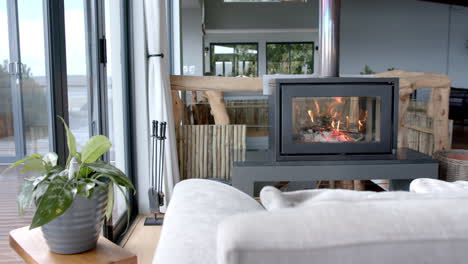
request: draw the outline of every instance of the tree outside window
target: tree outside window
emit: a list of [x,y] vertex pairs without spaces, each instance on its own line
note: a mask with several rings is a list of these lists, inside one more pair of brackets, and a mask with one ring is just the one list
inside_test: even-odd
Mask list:
[[218,76],[233,77],[241,76],[254,77],[258,76],[258,44],[249,43],[249,44],[210,44],[211,58],[210,66],[212,75]]
[[313,74],[313,66],[314,42],[303,42],[301,43],[267,43],[266,47],[267,49],[267,74],[274,74],[279,73],[286,74]]

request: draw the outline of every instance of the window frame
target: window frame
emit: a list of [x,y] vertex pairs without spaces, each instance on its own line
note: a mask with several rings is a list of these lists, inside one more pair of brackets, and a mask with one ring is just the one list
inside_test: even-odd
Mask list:
[[[268,45],[273,44],[284,44],[288,45],[295,44],[312,44],[312,72],[309,74],[314,74],[315,72],[314,68],[315,64],[315,51],[316,47],[314,41],[275,41],[271,42],[266,42],[265,45],[265,55],[266,59],[265,64],[266,71],[265,74],[270,74],[268,70],[269,70],[269,63],[268,65],[269,60],[268,49]],[[289,56],[289,62],[288,60],[289,67],[289,73],[278,73],[279,74],[293,74],[290,72],[291,70],[291,50],[292,49],[288,48]],[[276,74],[278,74],[277,73],[273,73]]]
[[257,63],[256,76],[254,77],[259,77],[259,43],[257,42],[211,42],[209,43],[210,47],[210,55],[209,59],[210,65],[210,73],[214,76],[216,75],[213,75],[215,68],[212,62],[213,57],[214,53],[214,46],[217,45],[231,45],[235,46],[240,45],[255,45],[256,47],[257,54],[256,55],[256,65]]

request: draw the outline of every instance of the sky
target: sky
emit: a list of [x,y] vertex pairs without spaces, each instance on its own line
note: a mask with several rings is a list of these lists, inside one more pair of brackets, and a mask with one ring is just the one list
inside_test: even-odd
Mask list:
[[[44,30],[42,0],[18,0],[18,11],[20,35],[21,56],[23,64],[31,68],[33,76],[45,76],[45,69]],[[83,1],[71,0],[65,0],[65,24],[66,38],[67,60],[67,70],[69,75],[86,75],[86,47],[84,11],[84,6]],[[8,34],[6,0],[0,0],[0,57],[1,61],[9,57],[8,42]]]

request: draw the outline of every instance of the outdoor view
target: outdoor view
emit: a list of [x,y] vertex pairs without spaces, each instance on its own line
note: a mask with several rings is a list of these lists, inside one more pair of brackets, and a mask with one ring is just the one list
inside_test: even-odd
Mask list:
[[90,134],[89,127],[89,109],[88,88],[91,83],[89,76],[89,52],[87,42],[87,37],[85,11],[84,1],[69,0],[65,0],[64,4],[65,12],[66,53],[67,69],[69,121],[70,128],[75,135],[79,149],[88,139]]
[[211,44],[211,73],[216,76],[234,77],[239,76],[256,77],[258,74],[258,44]]
[[[16,156],[15,148],[22,147],[17,145],[20,139],[25,141],[26,156],[35,153],[43,154],[49,151],[49,143],[48,80],[46,64],[46,55],[42,1],[28,0],[18,0],[18,15],[19,51],[14,55],[8,48],[11,41],[8,28],[15,25],[8,24],[8,16],[6,6],[6,0],[2,0],[0,12],[0,40],[2,47],[8,47],[0,49],[0,91],[1,95],[0,114],[0,157]],[[65,5],[66,39],[70,127],[77,138],[78,145],[84,143],[89,136],[88,103],[88,88],[86,38],[84,8],[83,1],[74,1],[66,0]],[[21,82],[16,82],[19,76],[13,76],[9,74],[9,68],[15,66],[10,64],[12,58],[21,58]],[[14,118],[23,125],[23,134],[14,135]],[[12,84],[21,86],[21,93],[12,94]],[[18,113],[13,114],[13,109],[22,110],[22,114]]]
[[314,42],[307,42],[305,43],[267,43],[266,49],[267,57],[267,74],[274,74],[278,73],[287,74],[313,74],[313,66]]
[[[49,124],[50,119],[49,104],[49,83],[47,55],[43,1],[31,0],[0,0],[0,165],[0,172],[14,161],[35,153],[44,154],[50,151]],[[86,19],[91,17],[85,13],[90,9],[86,5],[89,1],[64,0],[64,8],[65,30],[69,125],[76,138],[79,151],[90,136],[90,91],[92,87],[89,44],[91,33]],[[121,117],[115,123],[113,116],[124,116],[122,77],[120,56],[121,28],[120,9],[118,4],[111,7],[111,0],[104,0],[105,8],[105,34],[107,38],[108,63],[107,68],[107,80],[109,137],[113,144],[110,155],[111,163],[126,172],[126,159],[124,129],[124,121]],[[28,211],[26,217],[19,217],[16,202],[19,187],[23,182],[23,178],[30,176],[21,174],[21,167],[0,176],[0,185],[8,187],[0,191],[2,202],[0,208],[4,214],[0,218],[0,263],[17,263],[18,259],[9,251],[7,235],[10,230],[28,225],[31,219],[31,212]],[[123,216],[126,209],[124,197],[117,190],[114,205],[114,215],[111,224],[115,224],[117,219]],[[17,2],[18,21],[8,19],[15,13],[8,4]],[[118,88],[113,90],[114,82]],[[113,63],[120,67],[112,67]],[[111,54],[115,54],[113,61]],[[116,47],[114,52],[112,46]]]

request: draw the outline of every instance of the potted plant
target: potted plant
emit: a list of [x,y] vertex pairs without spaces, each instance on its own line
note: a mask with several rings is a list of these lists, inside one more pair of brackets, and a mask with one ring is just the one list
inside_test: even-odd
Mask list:
[[[58,157],[56,153],[51,152],[44,155],[34,154],[11,165],[7,170],[23,164],[22,173],[29,172],[36,172],[36,176],[26,178],[18,198],[19,213],[22,214],[24,209],[35,204],[36,210],[29,229],[42,227],[43,234],[51,251],[61,254],[73,254],[83,252],[95,248],[103,222],[104,215],[110,218],[113,209],[114,191],[114,185],[127,197],[125,191],[135,191],[134,186],[122,171],[110,164],[98,159],[113,146],[107,137],[100,135],[92,137],[84,146],[81,152],[77,152],[75,138],[62,118],[67,135],[67,142],[69,153],[65,168],[57,164]],[[127,208],[129,203],[126,197]],[[129,212],[126,219],[129,220]]]

